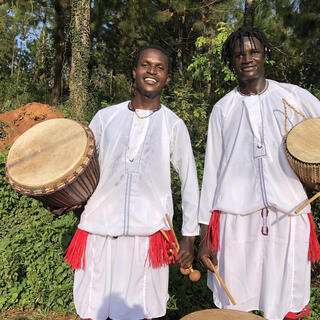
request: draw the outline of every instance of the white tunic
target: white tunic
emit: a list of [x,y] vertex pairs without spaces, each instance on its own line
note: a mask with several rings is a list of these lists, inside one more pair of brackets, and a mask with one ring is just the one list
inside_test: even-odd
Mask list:
[[[302,185],[290,166],[285,156],[283,143],[285,135],[285,116],[282,98],[286,99],[291,105],[301,112],[308,118],[320,117],[320,101],[306,90],[294,85],[281,83],[268,79],[268,88],[261,95],[245,96],[240,94],[237,87],[217,102],[212,111],[209,122],[204,173],[201,195],[199,222],[208,225],[213,209],[240,214],[247,214],[265,207],[271,207],[288,214],[294,214],[294,210],[307,200],[307,196]],[[294,125],[303,120],[302,116],[288,108],[288,118],[287,127],[289,131]],[[306,206],[302,213],[310,213],[310,206]]]
[[182,234],[186,236],[198,235],[198,226],[197,215],[199,194],[196,169],[188,131],[183,121],[166,107],[162,105],[160,109],[140,123],[149,123],[140,130],[139,124],[132,120],[137,117],[134,112],[128,109],[128,101],[108,107],[99,111],[92,120],[90,127],[94,134],[99,151],[99,162],[101,170],[100,180],[95,191],[89,200],[81,217],[79,228],[95,234],[115,236],[126,235],[150,235],[162,228],[168,229],[165,217],[166,212],[172,219],[173,213],[173,205],[171,189],[170,160],[178,173],[181,181],[181,188],[183,216]]
[[195,165],[188,131],[182,120],[163,105],[159,111],[136,110],[138,115],[144,119],[140,120],[134,112],[128,109],[128,101],[118,105],[109,107],[98,112],[91,122],[90,127],[94,133],[99,151],[99,162],[101,170],[100,180],[96,190],[89,200],[81,217],[79,228],[89,232],[86,250],[86,270],[76,269],[74,283],[74,301],[77,312],[82,318],[91,318],[95,320],[103,320],[109,317],[116,320],[152,318],[163,316],[166,312],[166,305],[168,298],[168,265],[157,268],[150,266],[147,259],[149,244],[149,235],[166,226],[165,213],[173,214],[170,180],[170,159],[180,176],[182,187],[183,221],[182,235],[198,235],[197,211],[198,207],[198,185]]
[[[263,310],[266,319],[281,320],[287,312],[299,312],[308,303],[310,296],[310,263],[307,259],[310,227],[306,213],[310,212],[309,205],[297,216],[293,211],[306,200],[307,196],[302,185],[290,166],[285,156],[283,143],[285,136],[285,116],[282,98],[286,99],[288,103],[308,118],[320,116],[320,102],[306,90],[294,85],[268,80],[268,87],[261,95],[247,96],[241,95],[236,88],[220,100],[213,108],[209,124],[204,173],[199,212],[199,222],[208,225],[213,209],[222,211],[220,219],[220,251],[218,251],[218,270],[237,304],[233,307],[212,272],[208,273],[208,286],[212,290],[215,304],[221,308],[236,309],[245,311],[254,310]],[[289,130],[304,118],[288,107],[287,129]],[[264,208],[268,208],[269,212],[267,217]]]

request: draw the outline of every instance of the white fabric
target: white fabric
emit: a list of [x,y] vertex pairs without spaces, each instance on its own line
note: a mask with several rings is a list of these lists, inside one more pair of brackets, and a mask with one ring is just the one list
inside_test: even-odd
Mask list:
[[89,200],[81,217],[79,228],[95,234],[115,236],[124,235],[150,235],[162,228],[169,229],[165,217],[166,212],[173,218],[173,206],[171,190],[170,161],[178,172],[181,182],[183,217],[182,234],[186,236],[199,235],[197,216],[199,194],[196,169],[188,131],[183,121],[162,104],[160,109],[147,118],[148,126],[145,133],[140,133],[145,136],[141,145],[132,147],[134,158],[133,162],[129,161],[128,154],[129,140],[137,137],[129,137],[133,124],[137,126],[135,113],[128,109],[128,101],[120,104],[108,107],[99,111],[92,120],[90,126],[94,134],[99,151],[99,162],[101,171],[99,184]]
[[140,117],[148,117],[144,119],[139,119],[137,115],[135,113],[135,116],[133,120],[131,129],[129,137],[129,143],[127,155],[128,155],[128,159],[131,163],[135,158],[145,138],[150,118],[147,116],[149,116],[154,112],[150,110],[136,109],[136,111]]
[[[74,299],[77,312],[82,318],[91,318],[95,320],[104,320],[108,317],[121,320],[151,318],[159,317],[165,315],[168,296],[168,267],[152,268],[146,262],[150,235],[162,228],[168,229],[165,214],[168,213],[173,218],[173,207],[171,191],[171,182],[170,161],[179,174],[181,185],[183,213],[182,235],[198,235],[198,223],[197,219],[199,194],[196,170],[188,131],[183,121],[162,104],[160,109],[148,116],[151,111],[137,110],[140,117],[149,116],[145,119],[139,119],[134,111],[128,110],[128,101],[117,105],[108,107],[99,111],[92,120],[90,127],[93,131],[99,152],[100,176],[99,184],[89,200],[81,217],[79,228],[89,232],[86,251],[86,270],[77,270],[75,274],[74,287]],[[119,236],[116,240],[111,236]]]
[[166,311],[166,305],[168,298],[168,266],[155,269],[145,265],[146,257],[149,244],[149,238],[140,236],[132,237],[121,237],[115,238],[89,234],[87,243],[86,254],[86,267],[85,272],[81,269],[75,271],[74,288],[74,301],[78,315],[82,318],[90,318],[94,320],[104,320],[109,317],[115,320],[120,320],[152,318],[163,316]]
[[[306,90],[294,85],[281,83],[268,79],[268,89],[259,95],[251,96],[242,96],[236,88],[217,102],[212,111],[209,122],[204,173],[200,204],[199,222],[208,225],[213,209],[240,214],[247,214],[265,207],[273,207],[282,212],[293,215],[295,210],[308,199],[302,185],[290,166],[284,153],[285,121],[284,109],[282,98],[286,99],[290,104],[309,118],[320,117],[320,101]],[[287,123],[288,131],[304,118],[288,107],[288,119]],[[310,212],[310,206],[306,206],[302,213]]]
[[[235,307],[230,304],[226,296],[213,275],[209,272],[208,285],[213,291],[215,304],[220,307],[247,311],[257,309],[264,311],[267,319],[282,319],[287,312],[299,312],[308,303],[310,296],[310,263],[307,259],[309,234],[310,227],[306,213],[310,212],[310,204],[298,216],[293,211],[308,199],[301,183],[287,161],[284,150],[285,126],[285,118],[283,98],[292,106],[309,118],[320,117],[320,101],[306,90],[294,85],[281,83],[267,79],[268,88],[259,95],[249,96],[240,95],[237,87],[217,102],[212,111],[209,122],[204,173],[199,210],[199,223],[208,224],[213,210],[219,210],[226,213],[221,215],[220,226],[220,249],[218,256],[219,272],[237,303]],[[304,118],[288,107],[287,129],[289,130]],[[266,219],[261,216],[261,209],[265,213],[267,207],[270,213]]]
[[310,295],[310,263],[307,259],[310,225],[306,214],[293,216],[278,212],[269,209],[267,220],[268,232],[267,236],[262,235],[261,229],[263,225],[263,221],[260,211],[249,215],[242,215],[222,213],[220,217],[220,243],[221,251],[218,251],[218,271],[235,301],[236,305],[232,305],[214,274],[209,271],[208,276],[208,286],[213,292],[214,303],[217,307],[244,311],[257,310],[263,310],[265,319],[274,320],[282,320],[288,311],[299,312],[308,304]]

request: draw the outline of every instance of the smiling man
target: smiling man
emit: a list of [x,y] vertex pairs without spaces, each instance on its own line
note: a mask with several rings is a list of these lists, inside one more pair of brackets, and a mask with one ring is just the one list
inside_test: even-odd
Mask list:
[[265,36],[260,30],[250,27],[242,27],[230,35],[223,47],[222,55],[225,62],[236,74],[239,85],[215,104],[210,117],[199,216],[202,240],[198,255],[204,265],[210,270],[208,258],[218,265],[218,270],[236,303],[234,307],[212,272],[208,271],[208,286],[213,292],[214,304],[220,308],[236,309],[245,311],[260,310],[264,312],[264,317],[271,320],[298,319],[307,316],[310,312],[308,305],[310,297],[310,262],[320,258],[320,250],[313,226],[310,204],[298,216],[294,211],[308,199],[304,188],[290,166],[285,155],[283,143],[286,134],[285,125],[289,129],[304,119],[303,115],[309,118],[320,116],[320,101],[306,90],[297,86],[266,79],[264,73],[264,63],[270,56],[271,48]]
[[[194,256],[194,240],[199,231],[197,218],[199,194],[196,169],[188,131],[183,121],[165,106],[160,103],[161,92],[171,79],[171,65],[169,57],[163,48],[156,46],[149,46],[139,51],[135,60],[133,74],[136,84],[136,91],[132,100],[102,109],[94,117],[90,125],[95,137],[98,150],[101,173],[98,186],[86,205],[71,247],[76,251],[81,249],[82,239],[85,244],[81,254],[82,268],[76,270],[74,282],[74,300],[77,312],[83,318],[90,318],[95,320],[116,319],[149,319],[163,316],[166,312],[166,305],[168,298],[168,265],[175,261],[184,267],[190,267]],[[182,237],[178,254],[159,231],[170,229],[166,221],[165,214],[173,218],[173,204],[171,191],[170,162],[177,171],[180,176],[183,213]],[[167,231],[168,236],[172,240],[172,234]],[[70,257],[69,262],[75,266]]]

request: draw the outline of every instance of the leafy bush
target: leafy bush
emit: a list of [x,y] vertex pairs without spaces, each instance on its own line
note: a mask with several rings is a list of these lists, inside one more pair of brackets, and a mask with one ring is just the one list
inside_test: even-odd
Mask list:
[[72,213],[56,219],[36,200],[16,193],[7,183],[4,174],[6,154],[0,152],[0,192],[1,196],[0,205],[0,254],[1,258],[0,263],[0,310],[4,311],[13,308],[47,311],[52,310],[70,312],[74,311],[72,300],[72,292],[73,276],[69,267],[63,260],[62,255],[72,237],[76,227],[77,220]]

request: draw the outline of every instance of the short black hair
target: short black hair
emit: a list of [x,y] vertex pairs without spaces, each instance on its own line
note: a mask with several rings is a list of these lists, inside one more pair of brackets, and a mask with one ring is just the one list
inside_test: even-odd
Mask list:
[[170,56],[167,50],[162,47],[158,45],[150,45],[143,47],[138,50],[136,55],[134,59],[134,67],[136,68],[138,64],[140,58],[143,51],[150,49],[154,49],[159,51],[166,55],[168,62],[168,74],[172,75],[172,61]]
[[264,53],[268,59],[271,58],[271,46],[268,40],[265,35],[262,31],[255,27],[249,26],[242,26],[237,30],[232,33],[227,39],[224,44],[222,50],[222,58],[225,64],[231,67],[233,59],[234,48],[238,39],[240,42],[240,48],[243,49],[243,38],[248,37],[251,43],[254,43],[252,38],[256,38],[260,41],[264,48]]

